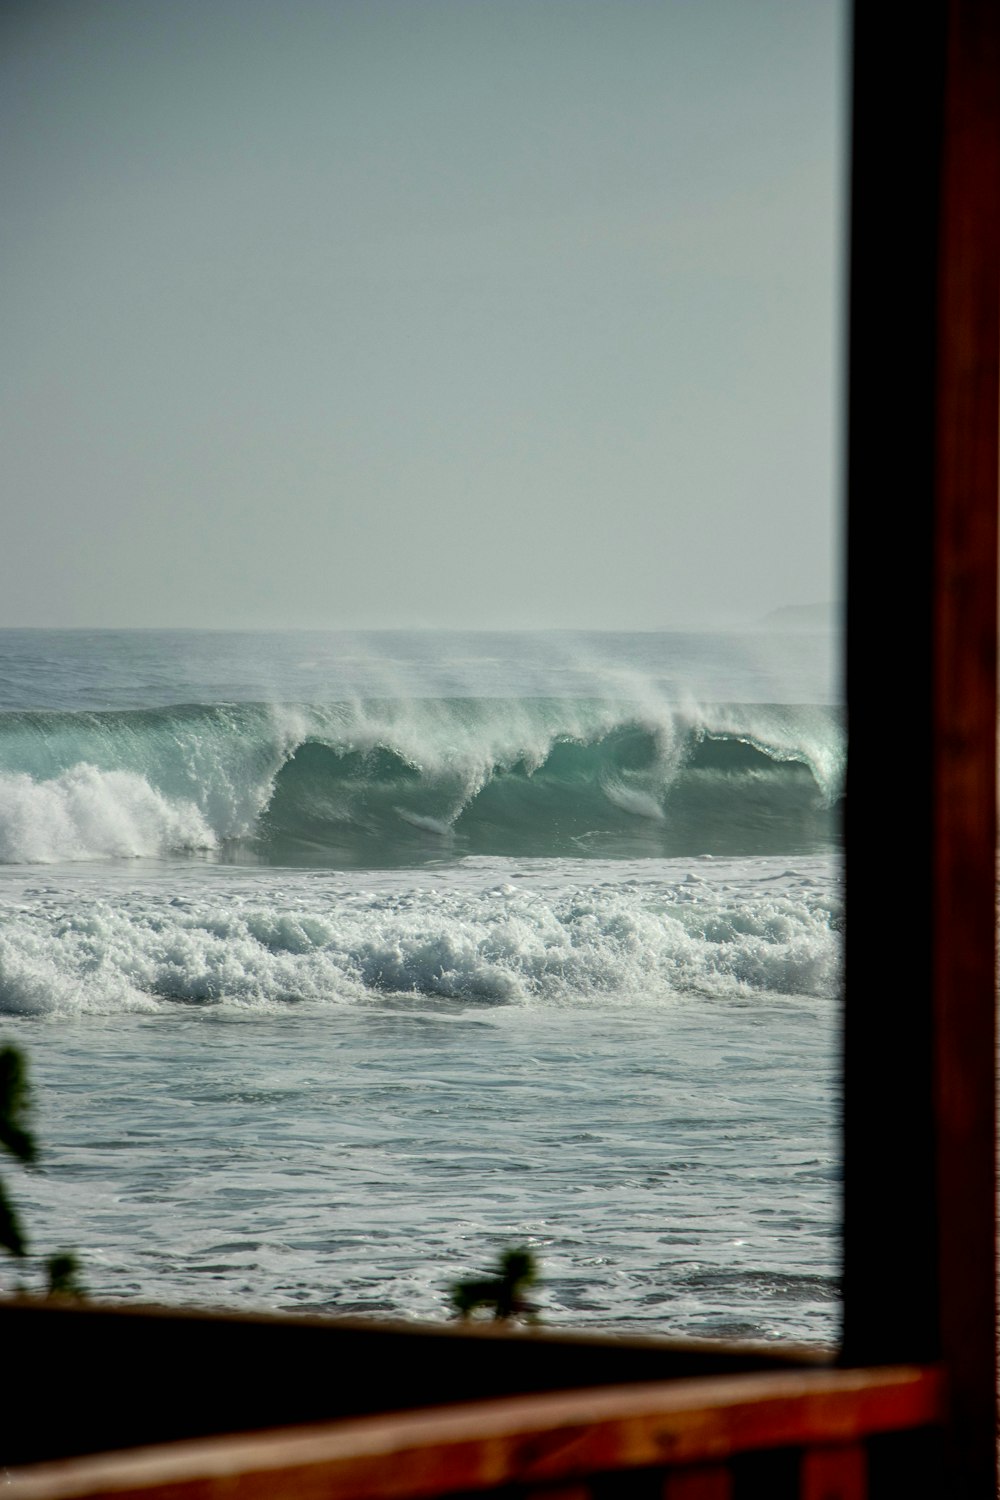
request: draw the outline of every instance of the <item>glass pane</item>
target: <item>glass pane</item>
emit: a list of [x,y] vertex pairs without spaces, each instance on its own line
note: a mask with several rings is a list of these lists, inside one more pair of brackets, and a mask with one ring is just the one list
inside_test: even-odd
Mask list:
[[0,416],[13,511],[0,564],[6,628],[0,635],[0,1017],[31,1059],[48,1174],[14,1184],[38,1253],[73,1243],[93,1291],[123,1297],[445,1317],[451,1284],[517,1243],[536,1253],[545,1323],[680,1334],[831,1339],[836,1333],[840,716],[838,393],[845,18],[840,4],[420,0],[96,4],[12,12],[1,58],[7,400]]

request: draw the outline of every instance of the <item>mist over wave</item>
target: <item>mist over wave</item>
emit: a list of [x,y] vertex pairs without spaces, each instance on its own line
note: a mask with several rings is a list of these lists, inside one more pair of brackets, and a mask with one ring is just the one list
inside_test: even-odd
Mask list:
[[468,855],[626,857],[812,851],[836,844],[844,758],[844,729],[835,708],[804,705],[733,704],[707,705],[591,698],[362,698],[322,705],[224,704],[106,712],[10,712],[0,716],[0,861],[10,864],[192,854],[265,863],[391,866]]

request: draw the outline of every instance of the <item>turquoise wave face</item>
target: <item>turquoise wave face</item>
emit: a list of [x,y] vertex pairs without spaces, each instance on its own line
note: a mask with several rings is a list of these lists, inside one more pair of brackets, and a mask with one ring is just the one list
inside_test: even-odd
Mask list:
[[798,705],[645,706],[594,699],[468,699],[364,700],[326,705],[214,705],[113,713],[41,713],[0,715],[0,860],[11,863],[193,853],[286,864],[393,866],[476,855],[624,857],[818,852],[838,842],[844,732],[836,710]]

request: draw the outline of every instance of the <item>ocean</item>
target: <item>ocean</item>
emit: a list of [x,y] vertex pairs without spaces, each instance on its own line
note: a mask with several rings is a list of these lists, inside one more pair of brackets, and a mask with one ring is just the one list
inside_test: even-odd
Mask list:
[[[537,1298],[545,1324],[632,1332],[832,1342],[839,1324],[839,1051],[842,896],[840,817],[845,748],[836,633],[758,629],[739,633],[185,632],[0,631],[0,1041],[15,1041],[29,1056],[42,1169],[2,1171],[39,1256],[74,1246],[90,1293],[103,1298],[436,1319],[449,1316],[448,1285],[487,1266],[505,1245],[531,1245],[543,1271]],[[20,1273],[1,1265],[0,1287]]]

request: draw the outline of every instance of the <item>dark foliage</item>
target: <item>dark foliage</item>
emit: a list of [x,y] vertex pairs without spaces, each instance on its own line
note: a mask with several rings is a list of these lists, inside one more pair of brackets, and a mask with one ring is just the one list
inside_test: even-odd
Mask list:
[[37,1146],[28,1125],[28,1117],[30,1110],[30,1092],[24,1060],[20,1052],[15,1048],[8,1046],[0,1050],[0,1145],[23,1164],[31,1164],[37,1159]]
[[[37,1161],[37,1146],[29,1125],[31,1098],[24,1058],[16,1048],[8,1046],[0,1050],[0,1147],[22,1165],[31,1166]],[[49,1295],[78,1296],[83,1295],[76,1255],[61,1251],[46,1262]],[[0,1248],[19,1260],[28,1255],[28,1244],[17,1214],[2,1181],[0,1181]]]
[[461,1281],[454,1284],[451,1291],[451,1303],[460,1316],[466,1317],[478,1309],[493,1309],[494,1319],[501,1320],[516,1317],[533,1317],[537,1311],[524,1295],[525,1290],[538,1280],[538,1269],[534,1254],[525,1247],[516,1247],[502,1252],[495,1274],[484,1278]]

